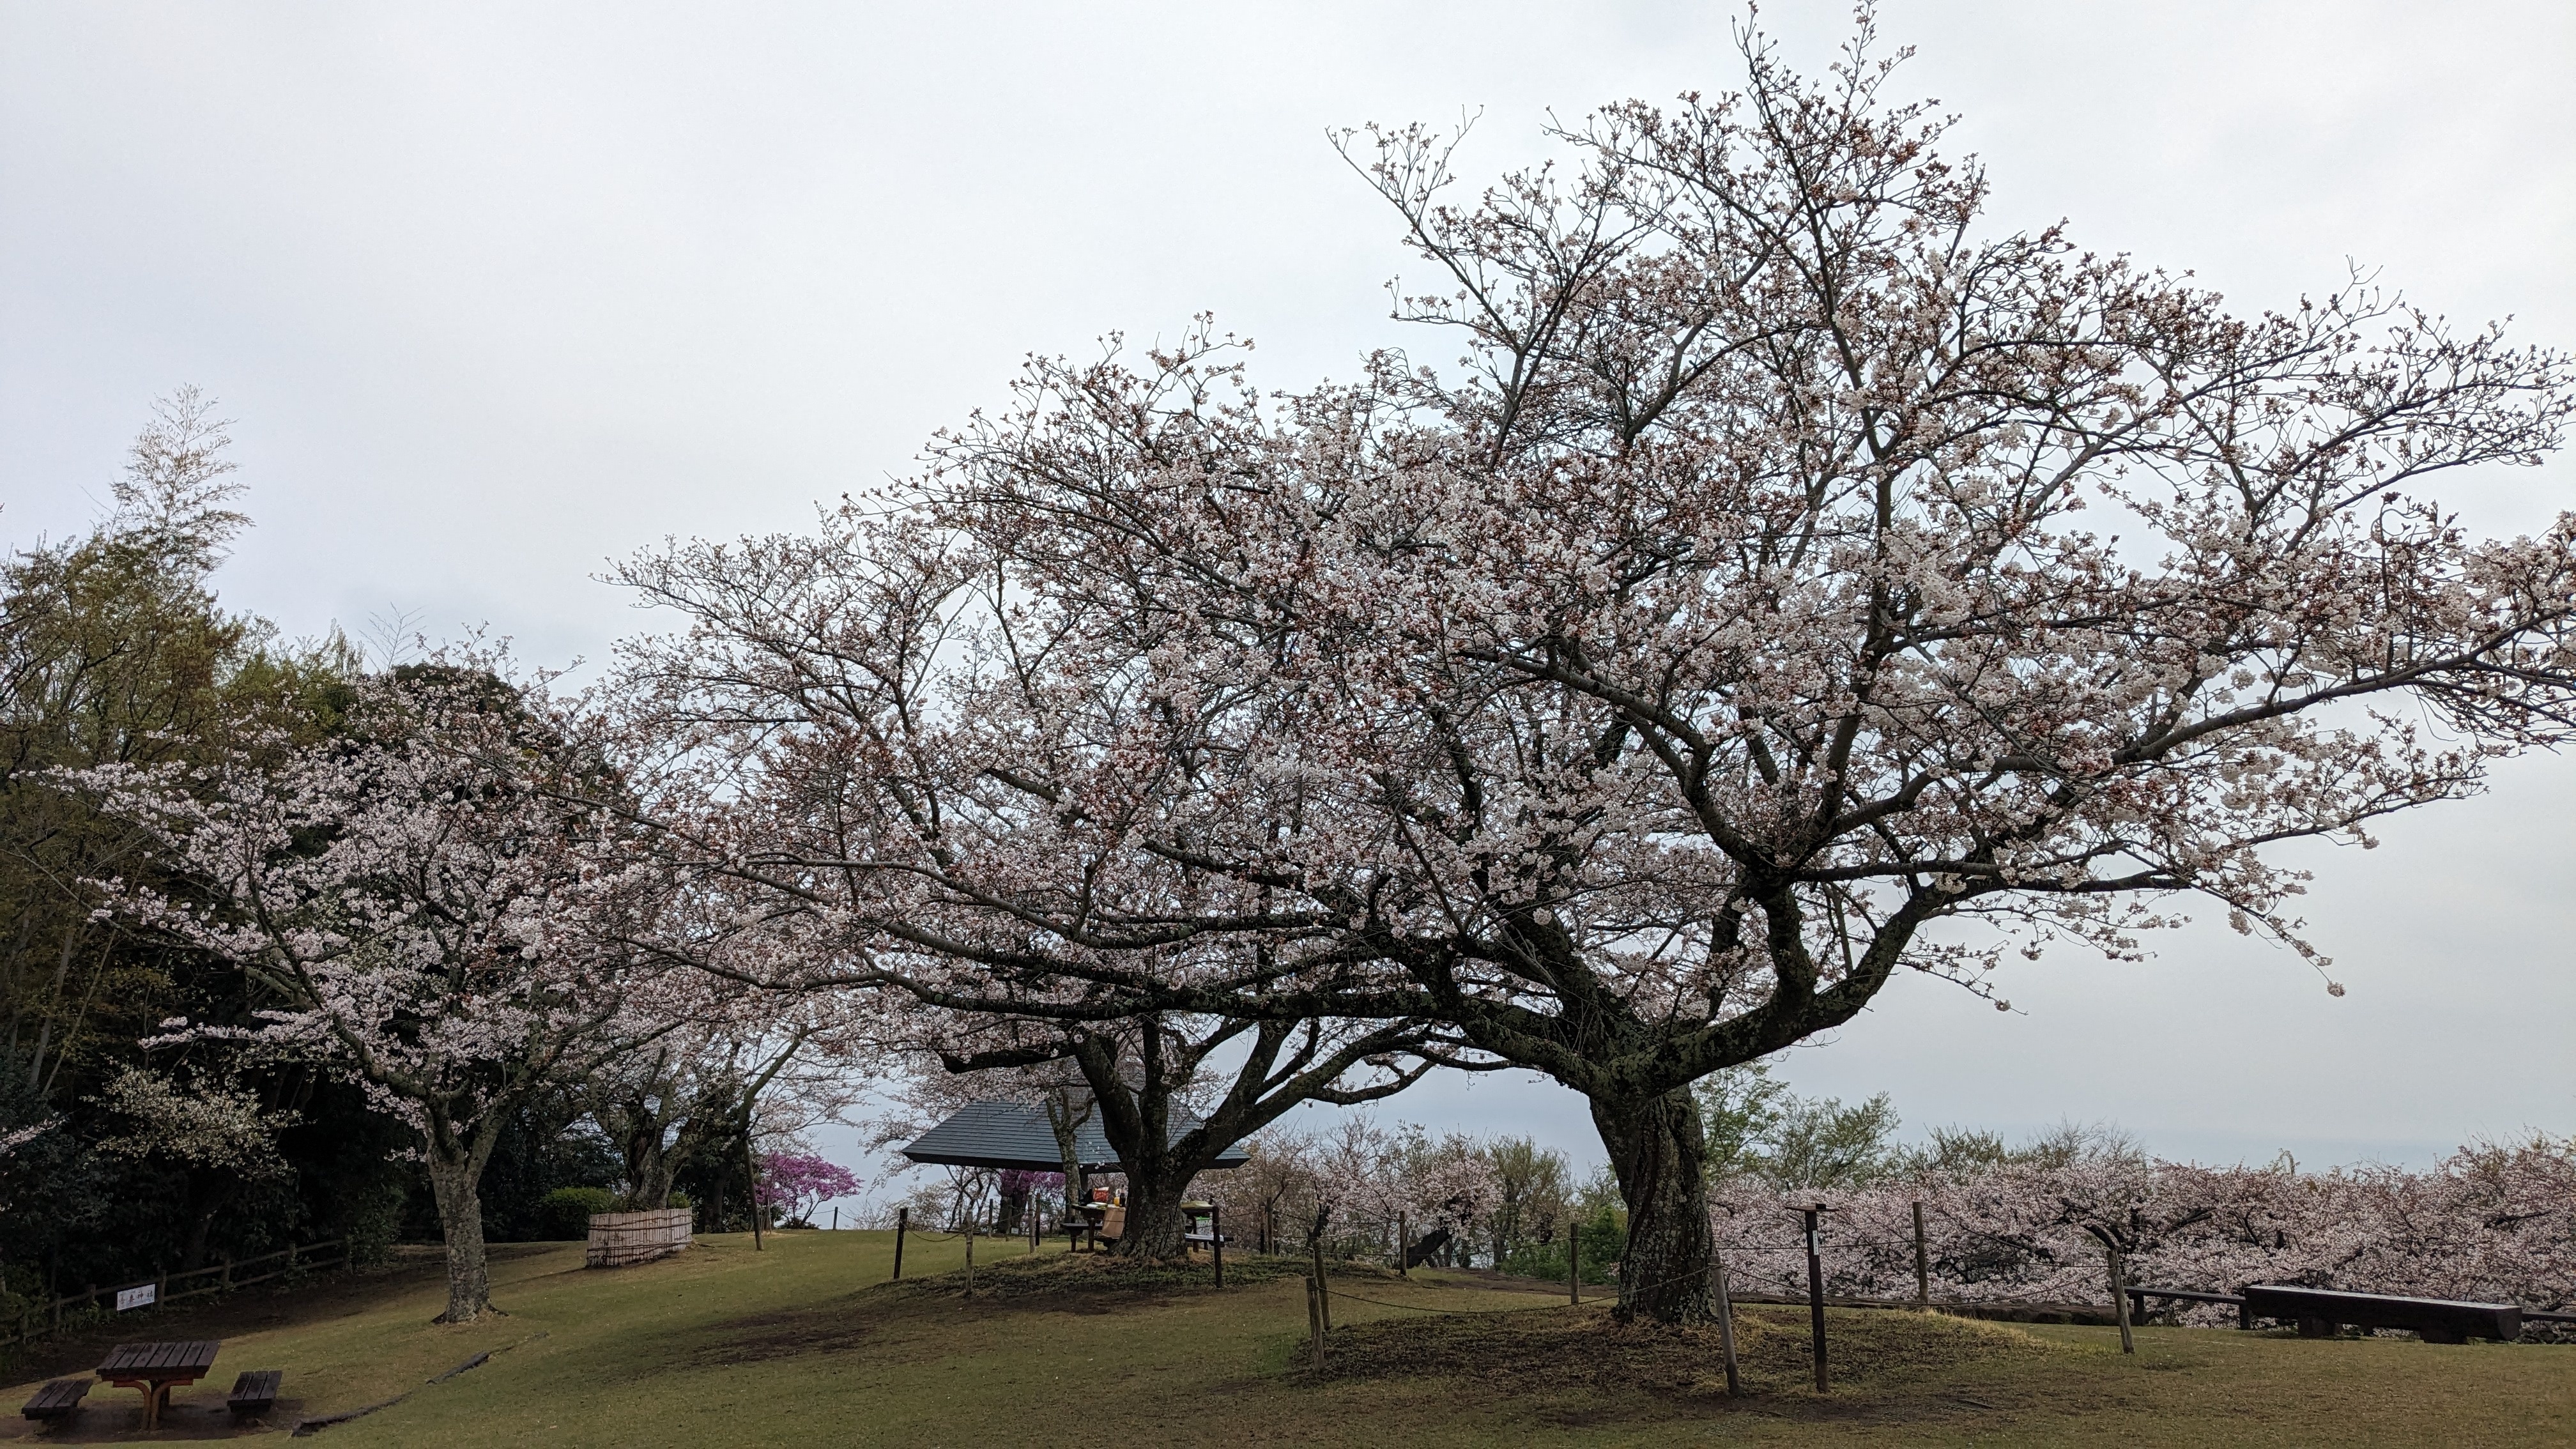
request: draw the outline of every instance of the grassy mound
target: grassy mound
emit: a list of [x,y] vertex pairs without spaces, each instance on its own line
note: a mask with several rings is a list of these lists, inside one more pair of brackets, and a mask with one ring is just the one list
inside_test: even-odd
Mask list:
[[[1714,1325],[1682,1328],[1619,1324],[1605,1305],[1426,1317],[1394,1317],[1336,1327],[1328,1343],[1326,1378],[1477,1380],[1518,1394],[1573,1389],[1639,1389],[1679,1395],[1723,1394],[1725,1387],[1720,1336]],[[1856,1387],[1892,1384],[2015,1358],[2040,1358],[2063,1351],[2012,1327],[1972,1320],[1893,1311],[1829,1312],[1827,1351],[1834,1381]],[[1790,1392],[1813,1382],[1809,1324],[1802,1310],[1743,1306],[1736,1315],[1739,1366],[1748,1393]]]
[[[1214,1268],[1204,1257],[1186,1262],[1133,1260],[1105,1253],[1061,1253],[1002,1257],[977,1264],[972,1280],[974,1298],[1000,1300],[1107,1294],[1163,1295],[1185,1290],[1214,1291]],[[1298,1258],[1248,1255],[1228,1258],[1225,1267],[1225,1291],[1259,1288],[1306,1275],[1309,1264]],[[868,1290],[873,1295],[920,1298],[966,1297],[968,1278],[962,1268],[884,1283]],[[1366,1263],[1330,1262],[1326,1267],[1333,1282],[1396,1280],[1393,1270]]]

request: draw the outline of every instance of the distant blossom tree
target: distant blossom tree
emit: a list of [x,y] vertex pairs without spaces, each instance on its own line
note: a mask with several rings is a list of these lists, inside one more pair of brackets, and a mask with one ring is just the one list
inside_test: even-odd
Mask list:
[[[162,1042],[224,1038],[251,1052],[319,1061],[357,1081],[381,1109],[416,1130],[447,1242],[448,1303],[440,1321],[470,1322],[491,1307],[478,1182],[513,1110],[546,1089],[573,1085],[673,1028],[675,1017],[656,1009],[659,966],[632,946],[670,898],[665,879],[626,846],[615,813],[598,807],[619,785],[612,764],[538,688],[511,685],[480,658],[409,667],[359,682],[344,735],[304,748],[258,740],[246,754],[199,770],[98,768],[66,778],[154,833],[204,895],[188,901],[106,882],[117,914],[238,965],[272,1004],[254,1029],[165,1022]],[[228,1143],[250,1129],[228,1118],[217,1135]]]

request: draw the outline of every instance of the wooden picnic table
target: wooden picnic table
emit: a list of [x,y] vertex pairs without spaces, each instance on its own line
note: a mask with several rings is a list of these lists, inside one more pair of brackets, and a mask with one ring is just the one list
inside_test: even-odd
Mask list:
[[218,1340],[123,1343],[112,1348],[95,1371],[100,1379],[115,1386],[140,1388],[145,1394],[143,1429],[155,1429],[171,1388],[197,1381],[210,1372],[222,1345]]

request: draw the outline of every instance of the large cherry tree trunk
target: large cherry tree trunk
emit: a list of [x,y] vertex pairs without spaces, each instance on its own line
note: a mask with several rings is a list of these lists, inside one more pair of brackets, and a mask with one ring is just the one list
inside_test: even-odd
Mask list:
[[479,1194],[480,1163],[474,1154],[442,1153],[432,1150],[428,1166],[445,1245],[448,1292],[447,1309],[433,1321],[449,1323],[471,1323],[491,1308],[489,1276]]
[[1705,1174],[1706,1144],[1698,1106],[1687,1088],[1643,1098],[1593,1097],[1589,1104],[1616,1176],[1628,1214],[1627,1246],[1619,1270],[1618,1318],[1670,1324],[1700,1323],[1713,1317],[1708,1278],[1713,1250]]
[[1130,1164],[1127,1171],[1127,1200],[1124,1229],[1116,1247],[1117,1254],[1132,1258],[1167,1261],[1187,1256],[1181,1207],[1195,1172],[1193,1164],[1169,1154],[1129,1154],[1147,1157],[1144,1162]]

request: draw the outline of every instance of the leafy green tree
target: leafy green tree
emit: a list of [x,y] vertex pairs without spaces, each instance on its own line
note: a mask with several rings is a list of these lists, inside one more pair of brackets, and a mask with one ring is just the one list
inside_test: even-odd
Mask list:
[[1834,1098],[1812,1099],[1799,1096],[1773,1074],[1769,1062],[1757,1061],[1723,1069],[1701,1080],[1695,1087],[1714,1176],[1749,1175],[1783,1187],[1833,1188],[1854,1186],[1885,1176],[1900,1160],[1893,1140],[1901,1120],[1887,1094],[1881,1092],[1851,1107]]

